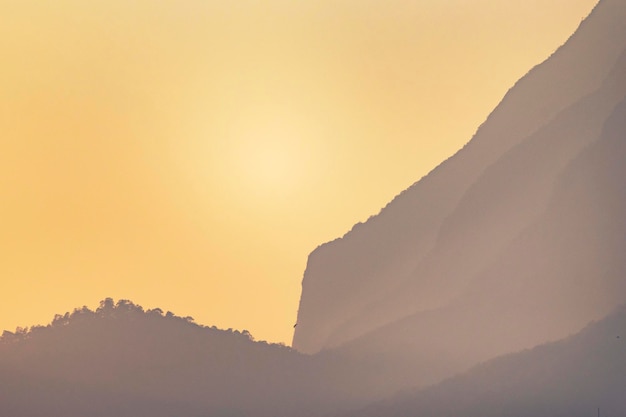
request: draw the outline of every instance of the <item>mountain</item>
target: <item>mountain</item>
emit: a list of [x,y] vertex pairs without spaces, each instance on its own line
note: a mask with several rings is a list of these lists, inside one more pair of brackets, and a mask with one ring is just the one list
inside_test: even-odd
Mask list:
[[466,373],[420,391],[402,394],[348,415],[362,417],[439,416],[443,417],[463,415],[469,417],[537,416],[572,417],[595,416],[599,407],[602,416],[626,415],[626,397],[624,393],[626,382],[626,309],[622,307],[604,320],[589,325],[577,334],[556,342],[542,345],[529,350],[500,357],[476,366]]
[[[614,192],[618,200],[624,191],[615,184],[601,184],[587,194],[567,195],[561,191],[573,162],[600,140],[609,118],[626,95],[626,3],[621,0],[601,0],[572,37],[542,64],[534,68],[513,87],[464,148],[389,203],[382,211],[340,238],[319,247],[310,255],[304,277],[293,347],[310,354],[327,348],[371,358],[372,362],[394,360],[408,383],[430,383],[470,366],[475,361],[563,337],[626,301],[626,296],[612,292],[611,287],[621,287],[621,261],[612,254],[624,252],[623,241],[592,231],[598,220],[597,213],[604,210]],[[534,327],[500,343],[493,343],[493,337],[465,344],[455,346],[454,332],[461,327],[498,329],[524,328],[538,319],[539,306],[547,326]],[[403,366],[406,359],[419,357],[420,367]],[[558,290],[564,289],[553,306],[545,303]],[[618,214],[606,221],[620,223]],[[614,175],[623,178],[623,172],[616,168]],[[583,297],[586,293],[593,295],[589,301]],[[431,360],[443,351],[439,360]]]
[[0,340],[0,416],[16,417],[152,416],[256,416],[318,416],[330,411],[346,410],[357,404],[364,404],[364,399],[356,401],[351,389],[341,386],[341,375],[358,375],[358,370],[346,371],[350,364],[334,362],[329,356],[322,360],[301,354],[285,346],[253,341],[249,333],[198,326],[189,318],[182,318],[156,309],[147,311],[128,301],[106,299],[96,311],[83,308],[56,317],[50,325],[4,333]]

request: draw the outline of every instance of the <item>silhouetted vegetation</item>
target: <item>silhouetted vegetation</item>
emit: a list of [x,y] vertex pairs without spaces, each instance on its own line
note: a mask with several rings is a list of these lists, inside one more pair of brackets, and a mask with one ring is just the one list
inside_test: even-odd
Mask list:
[[5,332],[0,339],[0,415],[61,417],[86,416],[194,416],[198,415],[285,416],[318,416],[330,410],[346,409],[356,404],[364,404],[369,395],[361,391],[357,367],[332,356],[310,357],[283,345],[255,341],[247,330],[219,329],[196,324],[191,317],[180,317],[157,308],[146,310],[128,300],[114,301],[107,297],[95,311],[83,307],[55,317],[49,325],[18,329],[14,332]]

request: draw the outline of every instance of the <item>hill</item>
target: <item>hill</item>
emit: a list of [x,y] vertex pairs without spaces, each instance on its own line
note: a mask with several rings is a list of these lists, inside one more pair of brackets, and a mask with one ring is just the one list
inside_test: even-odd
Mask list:
[[532,417],[537,416],[572,417],[595,416],[599,407],[603,416],[625,415],[626,411],[626,399],[624,392],[626,381],[626,308],[622,307],[616,312],[601,321],[590,324],[577,334],[559,341],[539,346],[529,350],[496,358],[475,367],[466,373],[419,392],[405,393],[349,415],[362,417],[439,416],[443,417],[463,415],[468,417],[523,416]]
[[105,299],[96,311],[83,308],[56,317],[50,325],[4,333],[0,341],[0,415],[13,417],[148,416],[317,416],[331,410],[345,410],[357,403],[351,390],[338,385],[345,381],[330,376],[344,375],[347,364],[336,363],[327,357],[323,361],[301,354],[286,346],[253,341],[250,333],[199,326],[190,318],[184,318],[156,309],[146,311],[129,301]]

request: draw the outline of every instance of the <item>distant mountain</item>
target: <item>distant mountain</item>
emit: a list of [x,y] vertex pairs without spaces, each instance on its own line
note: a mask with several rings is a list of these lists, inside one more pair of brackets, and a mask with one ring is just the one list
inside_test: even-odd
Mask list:
[[567,43],[518,82],[463,149],[397,197],[377,215],[356,226],[342,238],[319,247],[310,255],[302,285],[302,292],[293,347],[307,354],[330,348],[346,357],[358,356],[371,363],[385,363],[385,377],[399,385],[430,384],[494,356],[564,337],[626,302],[626,275],[621,254],[626,253],[622,230],[626,158],[613,134],[625,141],[620,104],[626,97],[626,1],[602,0]]
[[499,357],[477,366],[468,372],[421,391],[403,394],[348,415],[356,417],[456,416],[475,417],[499,417],[514,416],[537,417],[541,416],[562,417],[583,417],[596,416],[599,407],[602,416],[620,416],[626,414],[626,308],[622,307],[619,311],[602,321],[591,324],[579,333],[560,341],[539,346],[531,350]]

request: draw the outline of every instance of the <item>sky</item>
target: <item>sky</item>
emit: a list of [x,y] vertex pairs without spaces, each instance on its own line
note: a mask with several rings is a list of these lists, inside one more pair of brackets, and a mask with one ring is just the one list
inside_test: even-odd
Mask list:
[[595,0],[264,0],[219,1],[207,0],[59,0],[51,3],[31,0],[0,0],[0,295],[0,330],[49,323],[54,315],[85,305],[94,309],[102,298],[111,297],[193,318],[200,324],[250,331],[256,339],[290,344],[307,256],[316,246],[343,235],[356,223],[367,218],[465,144],[515,81],[557,49],[595,5]]

